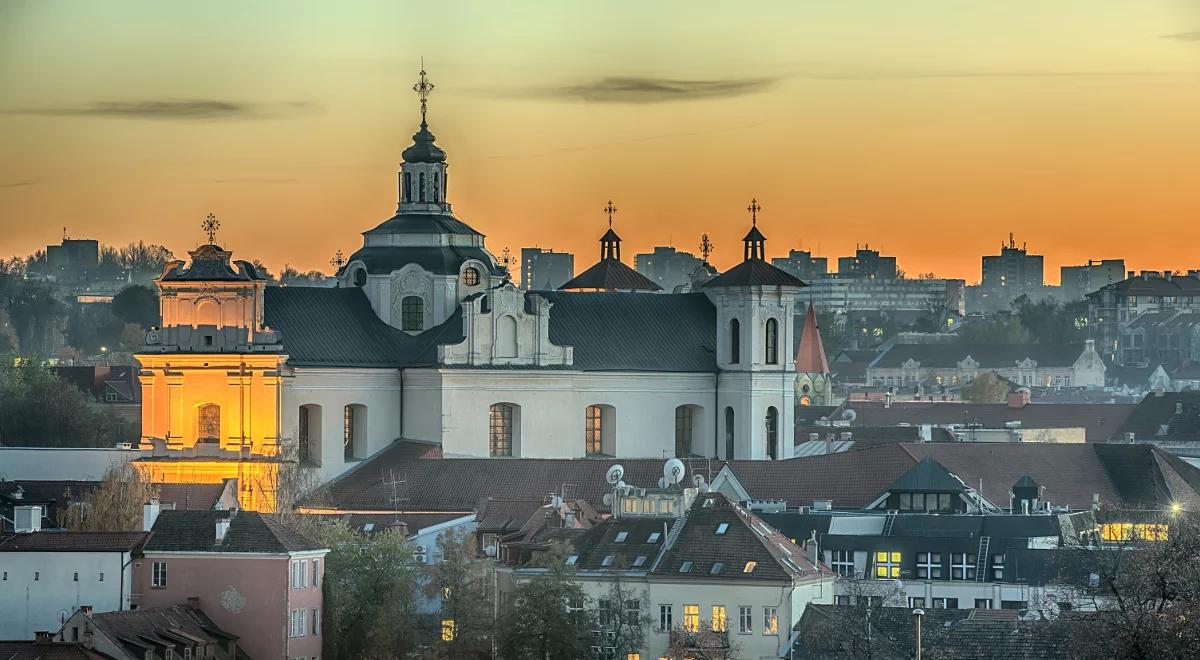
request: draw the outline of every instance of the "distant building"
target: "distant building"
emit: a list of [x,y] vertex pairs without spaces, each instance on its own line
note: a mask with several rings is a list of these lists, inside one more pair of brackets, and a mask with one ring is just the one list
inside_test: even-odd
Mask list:
[[113,660],[168,660],[174,658],[216,660],[234,660],[241,658],[259,657],[242,651],[238,636],[222,629],[200,609],[193,604],[182,604],[158,608],[144,608],[128,611],[102,613],[85,606],[77,609],[66,622],[58,636],[59,640],[69,642],[79,641],[86,648]]
[[1087,294],[1090,324],[1099,350],[1106,359],[1123,366],[1153,367],[1160,364],[1169,369],[1200,361],[1200,270],[1190,270],[1187,275],[1175,275],[1169,271],[1143,271],[1139,274],[1129,271],[1126,279],[1107,285]]
[[814,279],[828,275],[828,260],[824,257],[814,257],[811,252],[803,250],[790,250],[786,257],[777,257],[772,259],[772,264],[781,269],[806,282],[810,282]]
[[73,282],[87,279],[94,276],[99,264],[99,245],[97,240],[91,239],[72,239],[64,238],[60,245],[47,245],[46,250],[46,263],[49,275],[60,281],[69,281]]
[[914,344],[895,344],[873,361],[867,369],[868,383],[878,386],[905,387],[958,387],[974,380],[980,373],[991,371],[1021,386],[1051,388],[1104,387],[1106,365],[1096,351],[1092,339],[1082,344],[976,345],[962,342]]
[[879,279],[893,279],[897,277],[897,265],[895,256],[881,256],[879,251],[870,249],[869,245],[856,249],[854,256],[838,257],[838,275],[842,277],[849,277]]
[[964,280],[948,279],[904,279],[890,278],[844,277],[840,274],[805,280],[810,286],[802,292],[820,309],[839,314],[857,311],[917,312],[937,317],[948,311],[963,313],[964,309],[963,291],[965,284]]
[[556,290],[574,276],[574,269],[573,254],[566,252],[557,252],[536,247],[521,248],[521,287],[526,290]]
[[1121,281],[1125,276],[1125,265],[1123,259],[1099,260],[1089,260],[1085,265],[1069,266],[1061,266],[1060,271],[1060,297],[1065,302],[1072,302],[1084,299],[1086,295],[1110,284]]
[[1008,244],[1002,246],[1000,255],[982,256],[982,277],[980,285],[979,309],[970,311],[992,312],[1009,309],[1013,300],[1025,295],[1032,299],[1037,299],[1043,296],[1044,275],[1043,268],[1043,255],[1030,255],[1024,245],[1018,247],[1010,233]]
[[674,291],[677,287],[691,284],[691,276],[702,263],[701,259],[690,253],[677,250],[673,247],[655,246],[652,253],[644,253],[635,255],[635,267],[637,271],[654,282],[666,291]]

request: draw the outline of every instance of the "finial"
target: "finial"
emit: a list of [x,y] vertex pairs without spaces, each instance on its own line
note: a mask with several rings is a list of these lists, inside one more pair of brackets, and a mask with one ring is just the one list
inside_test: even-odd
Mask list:
[[216,232],[220,227],[220,223],[216,216],[211,213],[210,212],[202,223],[202,230],[206,233],[209,244],[214,244]]
[[757,203],[756,199],[752,198],[751,204],[747,207],[747,211],[751,213],[752,217],[752,226],[756,226],[756,220],[757,212],[761,210],[761,206]]
[[418,82],[411,87],[417,94],[420,101],[420,105],[422,118],[422,125],[426,124],[427,101],[430,93],[434,90],[434,85],[428,80],[422,59]]
[[618,210],[613,204],[612,200],[609,200],[606,206],[603,210],[608,216],[608,224],[611,229],[613,216]]
[[701,237],[701,241],[699,247],[704,263],[708,263],[710,254],[714,251],[714,247],[710,240],[709,234],[705,233]]
[[331,259],[329,263],[336,270],[340,270],[347,262],[347,261],[343,253],[339,248]]
[[501,265],[506,269],[510,269],[514,262],[514,258],[510,249],[507,245],[502,252],[502,255],[500,261]]

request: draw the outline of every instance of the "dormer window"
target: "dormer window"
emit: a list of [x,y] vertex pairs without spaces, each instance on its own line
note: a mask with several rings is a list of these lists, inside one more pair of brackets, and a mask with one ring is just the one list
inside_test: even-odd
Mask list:
[[753,573],[757,566],[757,562],[753,560],[746,562],[743,569],[743,574],[748,574]]
[[570,566],[574,566],[578,559],[578,555],[569,555],[565,561],[565,565]]
[[646,543],[651,544],[656,544],[659,540],[660,536],[660,532],[653,532],[647,537]]
[[684,561],[681,565],[679,571],[681,573],[691,573],[693,566],[693,561]]
[[601,566],[608,567],[613,565],[615,558],[613,555],[608,555],[603,558]]
[[477,268],[471,267],[467,267],[463,272],[462,279],[464,286],[477,286],[480,281],[480,274]]
[[635,559],[632,565],[634,567],[643,567],[647,559],[647,555],[638,555]]
[[717,526],[715,533],[717,535],[725,535],[729,527],[729,523],[722,522]]
[[716,562],[711,566],[710,574],[717,575],[721,573],[723,569],[723,562]]
[[617,543],[624,543],[628,536],[628,532],[622,531],[616,535],[614,542]]

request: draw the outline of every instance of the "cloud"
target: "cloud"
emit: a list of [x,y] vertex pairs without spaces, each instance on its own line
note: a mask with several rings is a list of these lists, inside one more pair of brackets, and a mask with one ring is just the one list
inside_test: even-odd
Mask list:
[[299,181],[299,178],[283,177],[234,177],[230,178],[213,179],[209,182],[220,184],[259,184],[282,183],[287,183]]
[[741,78],[702,80],[683,80],[643,77],[621,77],[612,76],[577,84],[549,87],[533,90],[536,94],[544,97],[577,100],[600,103],[636,103],[644,104],[739,96],[763,91],[777,83],[780,78]]
[[822,74],[818,73],[802,74],[793,77],[801,79],[824,81],[874,81],[907,80],[965,79],[1017,79],[1040,78],[1112,78],[1193,75],[1182,71],[1141,71],[1137,70],[1121,71],[1015,71],[934,71],[854,72]]
[[1164,35],[1160,38],[1184,41],[1200,41],[1200,30],[1196,31]]
[[39,182],[32,180],[20,180],[16,181],[0,183],[0,188],[14,188],[31,186],[36,184]]
[[6,114],[23,114],[49,116],[82,117],[97,117],[162,120],[277,119],[319,114],[322,110],[319,106],[306,102],[254,103],[209,99],[179,100],[104,101],[74,106],[56,106],[12,109],[0,111]]

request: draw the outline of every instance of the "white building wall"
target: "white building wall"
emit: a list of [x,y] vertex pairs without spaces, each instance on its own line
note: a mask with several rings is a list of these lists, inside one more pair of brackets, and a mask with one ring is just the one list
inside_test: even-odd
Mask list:
[[129,606],[131,582],[130,554],[122,552],[59,552],[0,552],[0,639],[15,640],[32,639],[37,631],[57,632],[65,619],[83,605],[91,605],[97,613],[125,609]]
[[6,480],[101,480],[110,468],[122,466],[142,454],[137,450],[111,448],[52,448],[0,447],[0,474]]

